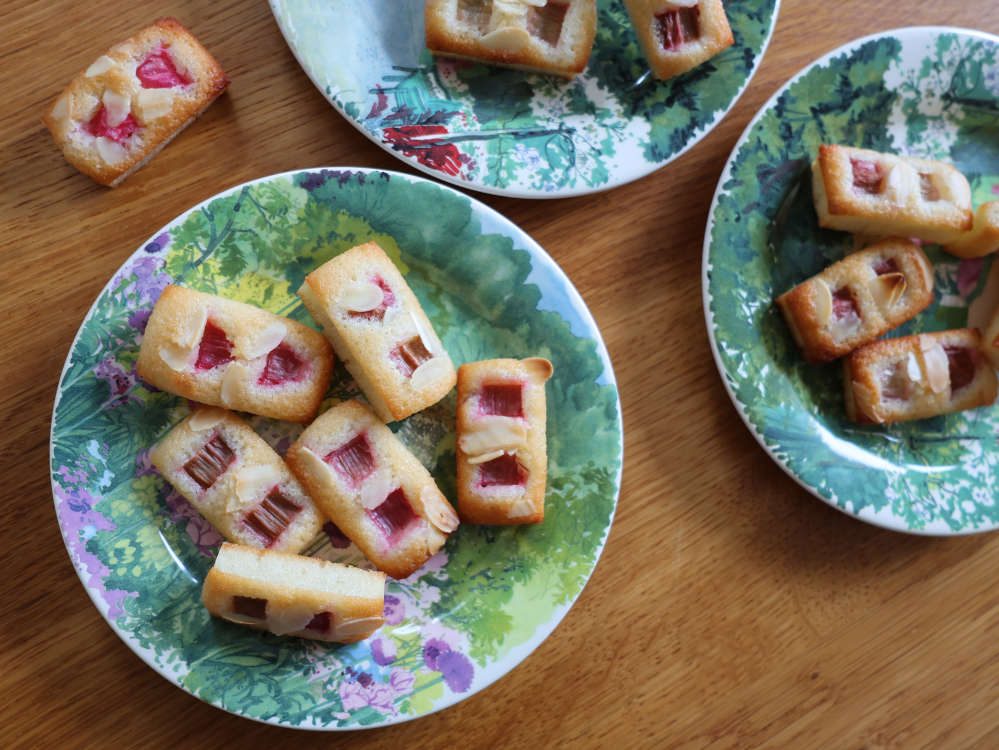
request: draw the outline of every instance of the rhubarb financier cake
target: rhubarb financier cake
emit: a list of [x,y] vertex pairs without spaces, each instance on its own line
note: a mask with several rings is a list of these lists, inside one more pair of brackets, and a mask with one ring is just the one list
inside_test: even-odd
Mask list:
[[171,485],[193,505],[226,539],[250,546],[298,553],[307,546],[320,531],[323,520],[312,501],[275,451],[244,422],[231,413],[221,409],[202,407],[173,428],[150,452],[150,460]]
[[137,367],[138,376],[153,386],[195,401],[293,422],[307,422],[314,417],[329,384],[333,355],[329,344],[321,334],[305,325],[243,303],[177,286],[171,285],[165,289],[154,307],[143,336]]
[[496,359],[463,364],[458,372],[457,443],[457,477],[459,514],[464,522],[479,524],[518,524],[537,523],[543,521],[547,470],[545,385],[553,372],[551,362],[540,358]]
[[278,635],[290,635],[331,642],[352,643],[366,638],[383,624],[385,574],[314,558],[256,549],[225,542],[205,579],[202,592],[203,603],[210,613],[229,621],[268,631]]
[[114,187],[141,167],[210,105],[226,88],[228,81],[220,65],[179,22],[171,18],[164,18],[111,48],[73,79],[42,118],[69,163],[101,184]]
[[667,79],[680,75],[702,64],[733,44],[734,40],[723,5],[722,0],[624,0],[643,53],[657,79]]
[[426,44],[433,54],[474,60],[486,63],[571,77],[584,70],[590,55],[596,29],[596,0],[426,0],[425,11]]
[[992,201],[981,204],[976,210],[971,230],[959,236],[944,247],[945,251],[953,255],[963,258],[976,258],[985,256],[999,250],[999,201]]
[[394,578],[404,578],[412,574],[440,549],[459,523],[456,513],[436,485],[431,475],[391,431],[365,406],[357,401],[345,401],[325,412],[307,428],[287,452],[288,464],[320,508],[361,550],[374,565]]
[[351,249],[333,258],[308,275],[298,293],[309,311],[332,342],[335,350],[381,420],[388,422],[403,419],[436,403],[454,388],[456,374],[451,360],[414,294],[392,261],[376,243],[370,242]]
[[846,257],[777,298],[776,302],[782,311],[794,338],[809,362],[821,362],[835,359],[876,338],[915,316],[929,305],[933,298],[933,269],[924,252],[912,242],[900,240],[885,240]]

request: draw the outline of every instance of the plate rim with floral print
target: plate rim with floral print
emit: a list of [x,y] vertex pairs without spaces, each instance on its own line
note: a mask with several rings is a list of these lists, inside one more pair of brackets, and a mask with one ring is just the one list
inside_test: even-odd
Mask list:
[[[346,730],[394,724],[440,711],[480,691],[516,667],[550,635],[581,594],[605,546],[616,509],[623,462],[621,408],[613,368],[595,321],[570,280],[541,246],[502,214],[457,190],[414,175],[356,167],[295,169],[235,185],[195,205],[157,231],[114,272],[88,311],[69,349],[54,400],[50,437],[50,473],[56,517],[73,567],[98,611],[129,648],[162,677],[210,705],[262,723],[318,730]],[[532,330],[496,339],[514,346],[535,346],[529,338],[546,332],[553,341],[551,351],[537,352],[565,364],[559,393],[549,392],[549,486],[546,521],[534,527],[463,527],[414,577],[389,583],[385,626],[360,644],[337,646],[261,633],[209,617],[200,604],[200,581],[221,538],[188,505],[153,474],[143,451],[125,445],[129,466],[120,482],[113,484],[113,461],[98,440],[78,437],[76,417],[102,398],[105,415],[134,397],[145,415],[165,402],[167,428],[189,409],[182,399],[142,387],[117,361],[130,361],[140,337],[114,345],[117,328],[107,311],[128,314],[128,325],[137,329],[164,285],[176,279],[168,264],[185,251],[191,236],[219,239],[196,262],[223,263],[225,242],[244,242],[251,220],[273,226],[290,212],[293,228],[311,214],[322,228],[322,246],[307,231],[303,246],[325,257],[358,243],[357,232],[374,232],[397,262],[409,268],[410,282],[430,316],[441,315],[449,327],[438,331],[451,350],[456,340],[465,355],[496,343],[460,343],[482,333],[466,332],[468,316],[492,310],[480,323],[487,331],[507,323],[493,300],[514,316]],[[468,314],[450,289],[427,292],[427,281],[461,275],[461,266],[423,268],[439,252],[450,253],[456,236],[466,256],[484,253],[519,272],[467,295],[476,301]],[[426,464],[451,473],[445,420],[451,405],[424,445],[418,439],[427,424],[405,420],[392,426]],[[459,597],[478,591],[461,576],[481,576],[499,558],[517,575],[495,574],[501,583],[475,583],[484,597],[470,602],[472,610],[494,602],[495,608],[471,623],[439,614],[453,585]],[[438,214],[429,219],[412,218],[411,248],[407,250],[376,222],[431,200]],[[363,565],[363,556],[332,529],[306,553]],[[576,464],[582,440],[560,433],[559,424],[595,425],[596,457]],[[558,571],[531,559],[551,556],[546,541],[560,541],[581,529],[587,540],[571,551],[559,546]],[[333,399],[356,396],[356,387],[334,375]],[[140,267],[155,277],[155,291],[137,293]],[[563,407],[582,389],[601,406]],[[423,230],[443,217],[458,218],[435,236]],[[149,576],[149,588],[128,589],[115,582]],[[294,294],[290,270],[274,296]],[[263,419],[250,418],[251,424],[275,445]],[[88,348],[93,335],[106,335],[112,346]],[[154,563],[143,562],[142,544],[155,549]],[[92,391],[76,406],[80,382]],[[590,504],[568,500],[574,487]],[[483,550],[491,556],[477,569],[475,556]],[[278,250],[264,248],[256,257],[277,256]],[[593,493],[579,491],[578,482],[589,482]],[[99,414],[99,429],[115,424]],[[519,298],[526,307],[510,307],[510,298]],[[525,614],[524,599],[540,614]],[[434,249],[416,248],[420,236]],[[141,309],[126,306],[133,299],[143,300]],[[221,283],[245,284],[245,275]],[[224,222],[228,240],[215,235]],[[183,281],[197,288],[196,274]],[[124,428],[142,432],[135,420]],[[586,373],[572,373],[584,361]]]
[[[559,78],[492,67],[492,75],[502,82],[492,90],[479,84],[473,92],[455,72],[472,68],[479,81],[487,66],[445,60],[428,66],[430,54],[423,45],[423,0],[408,0],[410,16],[399,17],[397,0],[370,0],[369,23],[346,24],[334,5],[307,0],[269,0],[272,14],[297,62],[320,92],[342,116],[370,140],[414,169],[448,183],[489,194],[538,199],[580,196],[611,189],[645,177],[679,158],[707,136],[728,114],[745,91],[762,62],[776,26],[781,0],[750,0],[728,8],[735,44],[712,60],[671,81],[655,81],[642,57],[620,0],[598,0],[599,14],[618,14],[613,25],[598,23],[594,52],[586,70],[572,81],[559,83]],[[386,93],[401,87],[392,71],[404,71],[413,80],[424,78],[414,107],[411,93],[388,109]],[[523,112],[547,112],[566,100],[574,102],[561,116],[525,116]],[[382,79],[361,80],[350,66],[360,58],[359,75],[374,76],[381,66]],[[385,44],[377,49],[356,40],[373,36]],[[348,54],[333,55],[334,41],[351,46]],[[577,155],[583,151],[593,168],[579,166]],[[679,109],[691,112],[691,123],[680,121]],[[336,24],[320,29],[324,18],[336,16]],[[568,157],[551,142],[565,140]],[[394,36],[400,23],[409,24],[403,36]],[[375,7],[387,2],[393,5],[380,14]],[[441,105],[420,109],[426,99]],[[503,146],[512,139],[518,142],[513,150]],[[385,18],[392,20],[388,30],[379,24]],[[509,182],[505,172],[515,170],[516,177]],[[552,177],[538,178],[550,168]]]
[[[805,490],[837,510],[874,526],[915,535],[950,536],[986,532],[999,528],[999,518],[988,498],[988,477],[978,480],[985,490],[978,492],[965,473],[955,474],[964,464],[935,465],[929,448],[925,465],[904,460],[911,454],[900,452],[920,441],[981,445],[989,441],[988,432],[950,440],[939,425],[965,424],[960,414],[887,427],[849,428],[841,403],[815,394],[833,380],[816,384],[820,374],[804,363],[770,299],[820,270],[841,255],[810,257],[786,279],[779,266],[793,262],[785,247],[809,253],[807,242],[822,243],[814,215],[788,230],[787,222],[800,205],[811,211],[809,164],[818,142],[838,142],[815,137],[805,124],[796,132],[789,122],[792,110],[799,120],[814,121],[817,133],[852,127],[866,136],[885,140],[850,144],[883,150],[918,127],[918,118],[957,118],[947,109],[920,116],[916,96],[921,85],[935,91],[934,101],[943,101],[940,79],[928,77],[927,70],[950,72],[952,88],[961,70],[931,64],[931,54],[943,61],[946,50],[979,43],[995,61],[999,37],[975,30],[937,26],[890,29],[847,42],[805,66],[774,93],[750,121],[733,148],[717,184],[706,225],[702,261],[702,299],[713,358],[725,388],[744,424],[770,458]],[[866,88],[857,98],[883,96],[884,120],[874,125],[837,119],[854,110],[829,106],[834,84],[817,91],[813,77],[835,70],[844,86],[855,67]],[[771,163],[766,174],[751,155],[768,151],[767,135],[779,127],[787,145],[769,147],[788,156],[788,163]],[[999,284],[998,263],[983,267],[976,294],[991,301]],[[748,292],[735,294],[736,278],[726,267],[736,261],[744,275],[762,269],[763,282],[747,281]],[[872,50],[888,43],[896,49],[895,57],[884,57],[885,73],[871,78]],[[728,292],[742,300],[741,322],[726,314],[719,301]],[[936,267],[965,263],[931,246],[927,250]],[[963,413],[977,425],[999,407],[994,406]],[[756,164],[754,198],[743,192],[748,167]],[[897,443],[900,459],[894,461],[871,445]],[[967,308],[956,325],[926,323],[928,331],[967,325]],[[981,515],[958,519],[952,507],[960,503]],[[878,474],[903,488],[885,496]],[[937,295],[925,316],[941,308],[940,273],[938,269]],[[840,253],[851,251],[844,232],[837,241]],[[992,193],[999,193],[999,176],[988,175]],[[918,137],[909,137],[902,147],[912,148]],[[808,240],[786,240],[797,231]],[[903,326],[901,334],[920,332]],[[907,327],[924,320],[918,316]]]

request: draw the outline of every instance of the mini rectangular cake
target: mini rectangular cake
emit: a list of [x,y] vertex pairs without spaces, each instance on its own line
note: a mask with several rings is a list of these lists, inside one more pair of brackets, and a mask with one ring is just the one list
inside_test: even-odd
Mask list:
[[145,329],[137,365],[138,376],[155,387],[195,401],[293,422],[308,422],[316,415],[329,383],[333,364],[333,354],[329,344],[321,334],[305,325],[247,304],[172,285],[165,289],[156,304]]
[[976,258],[991,254],[999,249],[999,201],[991,201],[980,205],[975,213],[972,229],[947,244],[943,249],[947,252],[960,258]]
[[425,11],[426,44],[433,54],[474,60],[486,63],[571,77],[584,70],[590,55],[596,29],[596,0],[426,0]]
[[553,372],[551,363],[545,358],[497,359],[463,364],[458,372],[457,443],[457,478],[459,514],[464,522],[478,524],[521,524],[538,523],[543,520],[547,467],[545,384]]
[[875,236],[915,237],[930,242],[948,243],[958,239],[972,228],[971,191],[966,177],[951,165],[937,161],[887,154],[865,149],[823,144],[812,166],[812,179],[814,204],[822,227]]
[[624,0],[643,53],[657,79],[669,79],[691,70],[710,59],[734,43],[732,32],[721,0]]
[[221,409],[202,407],[182,421],[154,446],[150,453],[151,462],[171,485],[182,495],[228,540],[250,546],[297,553],[307,546],[320,531],[323,519],[313,503],[277,453],[244,422],[233,414]]
[[211,614],[229,621],[282,635],[290,635],[329,642],[352,643],[368,637],[383,624],[385,578],[384,574],[315,558],[256,549],[225,542],[205,579],[202,592],[203,603]]
[[456,377],[453,364],[416,297],[395,265],[376,243],[370,242],[351,249],[333,258],[308,275],[298,293],[315,320],[320,323],[346,368],[354,378],[379,418],[386,422],[401,420],[438,402],[453,389]]
[[924,252],[914,243],[901,240],[885,240],[848,256],[777,298],[776,302],[782,311],[794,338],[809,362],[820,362],[833,360],[878,337],[916,315],[930,304],[933,298],[933,269]]
[[437,487],[431,475],[393,433],[364,405],[357,401],[345,401],[328,410],[303,432],[287,453],[288,464],[321,509],[376,567],[395,578],[404,578],[412,574],[440,549],[460,522],[453,508]]
[[877,341],[854,351],[844,362],[844,381],[847,416],[857,423],[889,423],[926,418],[988,405],[995,401],[997,393],[996,373],[980,351],[981,339],[977,330],[970,328]]
[[101,184],[114,187],[142,166],[208,107],[227,88],[228,80],[220,65],[176,19],[164,18],[112,47],[72,81],[46,112],[43,120],[69,163]]

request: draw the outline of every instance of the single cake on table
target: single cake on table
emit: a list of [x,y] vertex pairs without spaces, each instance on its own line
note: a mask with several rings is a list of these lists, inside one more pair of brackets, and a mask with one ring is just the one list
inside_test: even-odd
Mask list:
[[182,495],[228,540],[249,546],[297,553],[305,548],[320,532],[323,519],[315,505],[277,453],[244,422],[231,412],[211,407],[200,407],[173,429],[150,450],[150,460],[169,483]]
[[433,54],[473,60],[496,65],[571,77],[583,71],[590,56],[596,29],[596,0],[425,0],[425,30],[427,46]]
[[877,341],[855,350],[844,362],[844,381],[847,416],[854,422],[883,424],[926,418],[988,405],[995,401],[997,394],[996,375],[991,365],[981,352],[981,337],[976,329],[958,329]]
[[456,377],[451,359],[405,279],[381,247],[370,242],[355,247],[333,258],[308,275],[298,293],[315,320],[320,323],[346,368],[354,378],[379,418],[386,422],[400,420],[437,403],[454,388]]
[[368,637],[383,624],[385,574],[314,558],[257,549],[225,542],[205,579],[202,591],[202,601],[211,614],[229,621],[282,635],[290,635],[329,642],[352,643]]
[[42,118],[69,163],[101,184],[114,187],[142,166],[207,108],[226,88],[228,81],[220,65],[204,47],[175,19],[164,18],[111,48],[71,81]]
[[156,303],[145,330],[137,364],[137,373],[146,382],[158,388],[204,404],[220,406],[291,422],[308,422],[316,415],[329,383],[333,364],[333,353],[329,344],[321,334],[305,325],[247,304],[172,285],[165,289]]
[[463,364],[458,370],[457,460],[458,512],[465,523],[503,525],[539,523],[543,520],[547,470],[546,421],[547,416],[545,386],[553,372],[551,362],[543,358],[495,359]]
[[833,360],[878,337],[916,315],[930,304],[933,298],[933,271],[929,259],[918,245],[906,240],[885,240],[848,256],[780,296],[776,300],[797,343],[808,361],[821,362]]
[[702,64],[732,45],[735,41],[721,0],[624,0],[642,51],[654,75],[659,79],[669,79],[689,71]]
[[364,405],[357,401],[345,401],[325,412],[307,428],[287,452],[288,464],[321,509],[376,567],[395,578],[405,578],[413,573],[441,548],[459,523],[457,514],[436,485],[431,475],[393,433]]
[[951,165],[939,161],[901,156],[845,146],[822,144],[812,167],[812,183],[814,204],[822,227],[873,236],[915,237],[929,242],[948,243],[958,240],[973,227],[970,186],[964,175]]

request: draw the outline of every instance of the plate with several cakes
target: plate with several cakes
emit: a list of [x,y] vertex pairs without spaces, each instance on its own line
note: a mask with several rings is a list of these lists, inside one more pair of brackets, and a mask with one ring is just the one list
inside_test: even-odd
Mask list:
[[484,192],[527,198],[565,197],[609,189],[647,175],[682,155],[717,125],[744,90],[761,61],[776,22],[779,0],[651,0],[370,0],[361,4],[350,0],[271,0],[271,9],[286,40],[305,72],[333,106],[366,136],[397,157],[439,179]]
[[820,58],[789,81],[763,107],[740,138],[722,174],[711,209],[704,245],[703,290],[707,325],[718,369],[741,417],[770,456],[806,489],[832,506],[869,523],[904,532],[931,535],[964,534],[999,529],[999,406],[995,406],[999,343],[999,149],[999,38],[979,32],[937,26],[893,30],[856,40]]
[[157,232],[124,263],[95,301],[75,337],[58,388],[52,422],[51,471],[56,513],[72,562],[98,610],[130,648],[162,676],[205,702],[247,718],[290,727],[336,730],[385,725],[429,714],[470,696],[511,670],[549,635],[579,596],[602,551],[615,512],[623,456],[620,407],[611,364],[596,325],[573,286],[540,246],[501,215],[451,188],[399,173],[359,169],[315,169],[275,175],[232,188],[191,209]]

